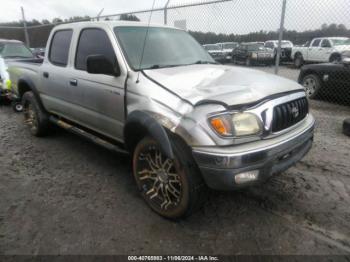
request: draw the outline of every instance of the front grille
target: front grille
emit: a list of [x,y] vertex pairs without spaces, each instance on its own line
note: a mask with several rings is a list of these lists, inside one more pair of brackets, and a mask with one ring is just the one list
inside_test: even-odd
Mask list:
[[305,118],[308,113],[309,110],[307,98],[301,98],[296,100],[295,100],[282,104],[278,105],[274,108],[273,117],[272,128],[272,132],[278,132],[288,128],[296,124]]

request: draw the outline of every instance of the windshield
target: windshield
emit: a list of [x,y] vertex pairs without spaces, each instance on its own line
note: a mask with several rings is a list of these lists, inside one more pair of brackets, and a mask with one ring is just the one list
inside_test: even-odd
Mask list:
[[[289,47],[293,47],[293,44],[291,42],[287,41],[282,41],[281,43],[281,47],[285,47],[283,48]],[[278,41],[277,44],[278,46]]]
[[33,58],[33,54],[31,52],[27,47],[20,43],[5,43],[1,44],[0,45],[0,56],[2,56],[4,58]]
[[219,45],[214,44],[212,45],[206,45],[203,47],[207,50],[215,50],[213,51],[217,50],[221,50]]
[[333,45],[337,46],[338,45],[350,45],[350,40],[349,38],[347,39],[331,39],[331,40],[333,44]]
[[[205,63],[216,63],[211,57],[192,36],[185,32],[178,29],[150,27],[148,33],[146,42],[144,46],[147,29],[147,27],[129,26],[131,27],[116,27],[114,30],[130,65],[135,70],[141,70],[145,69],[166,67]],[[144,47],[144,53],[141,65],[140,65],[143,47]]]
[[265,49],[264,45],[260,44],[251,44],[253,45],[248,45],[248,51],[254,51],[261,50],[265,50]]
[[234,49],[237,45],[238,44],[232,43],[226,43],[224,44],[223,45],[223,49]]

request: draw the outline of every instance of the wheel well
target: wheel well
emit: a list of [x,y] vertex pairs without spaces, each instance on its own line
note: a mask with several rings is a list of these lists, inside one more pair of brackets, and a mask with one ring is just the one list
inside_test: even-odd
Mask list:
[[300,57],[304,57],[303,56],[301,52],[296,52],[294,56],[294,59],[300,56]]
[[133,153],[135,148],[140,141],[149,134],[146,128],[140,124],[136,123],[131,123],[126,126],[124,132],[125,136],[124,139],[126,148],[131,154]]
[[[147,136],[152,136],[149,132],[142,124],[138,123],[131,123],[126,126],[125,125],[124,135],[125,133],[124,138],[125,147],[132,155],[137,145],[143,138]],[[173,139],[175,139],[188,146],[184,139],[180,136],[179,135],[172,132],[170,130],[163,126],[164,129],[170,141]]]
[[335,57],[341,57],[341,54],[339,53],[332,53],[330,56],[330,60]]
[[316,72],[312,70],[307,70],[301,74],[300,77],[299,83],[301,84],[304,77],[311,74],[315,75],[321,80],[322,80],[319,74],[319,73]]
[[32,91],[31,86],[30,88],[29,84],[24,81],[21,81],[18,85],[18,94],[20,98],[22,98],[24,94],[25,93],[29,91]]

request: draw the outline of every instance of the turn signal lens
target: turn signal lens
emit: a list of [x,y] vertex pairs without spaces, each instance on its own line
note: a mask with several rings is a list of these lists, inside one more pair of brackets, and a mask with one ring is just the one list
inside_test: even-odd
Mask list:
[[215,117],[209,120],[211,125],[217,133],[223,136],[228,136],[232,135],[231,125],[229,121],[224,117]]

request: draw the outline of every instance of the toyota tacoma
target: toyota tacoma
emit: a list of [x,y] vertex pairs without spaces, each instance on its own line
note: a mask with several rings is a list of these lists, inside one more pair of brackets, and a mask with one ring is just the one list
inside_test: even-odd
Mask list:
[[154,211],[162,216],[173,219],[188,216],[197,209],[206,198],[208,188],[220,190],[232,190],[262,182],[274,174],[282,172],[301,159],[311,149],[313,138],[314,118],[309,112],[308,102],[303,87],[297,83],[274,75],[241,67],[218,65],[197,41],[185,31],[160,25],[149,25],[136,22],[105,21],[101,22],[84,22],[60,25],[53,29],[48,41],[44,62],[14,62],[9,69],[15,92],[23,100],[25,122],[34,136],[43,136],[49,133],[51,124],[55,124],[87,138],[110,149],[129,153],[132,157],[132,171],[138,188],[145,201]]

